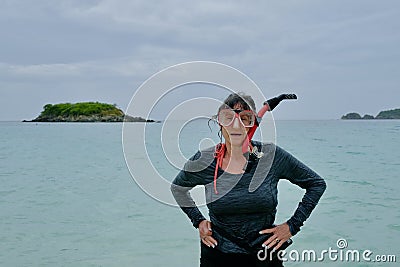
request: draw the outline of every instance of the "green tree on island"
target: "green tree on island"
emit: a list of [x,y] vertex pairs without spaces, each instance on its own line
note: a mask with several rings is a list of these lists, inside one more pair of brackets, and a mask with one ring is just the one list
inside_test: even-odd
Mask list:
[[122,116],[125,114],[121,110],[117,108],[113,105],[105,103],[93,102],[84,102],[80,103],[76,103],[74,104],[68,103],[54,104],[56,105],[49,104],[45,105],[44,108],[39,117],[48,117],[67,116],[65,117],[72,116],[80,116],[78,115],[85,116],[98,115],[111,116],[115,115],[118,116]]
[[154,122],[154,120],[149,120],[139,117],[133,117],[125,114],[121,109],[117,108],[117,104],[111,104],[95,102],[82,102],[80,103],[70,103],[50,104],[46,104],[43,108],[43,110],[37,118],[31,121],[36,122],[123,122],[121,121],[130,122]]

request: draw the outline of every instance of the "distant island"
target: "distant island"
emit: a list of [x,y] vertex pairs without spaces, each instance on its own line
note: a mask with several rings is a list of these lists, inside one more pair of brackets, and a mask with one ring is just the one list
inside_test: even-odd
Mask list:
[[133,117],[125,114],[122,110],[111,104],[95,102],[83,102],[79,103],[70,103],[50,104],[46,104],[43,108],[43,110],[38,117],[30,121],[24,120],[24,122],[159,122],[157,121],[140,117]]
[[346,120],[350,120],[369,119],[367,120],[374,119],[400,119],[400,109],[392,109],[394,110],[381,111],[376,117],[367,114],[362,117],[361,116],[360,114],[354,112],[346,114],[340,118]]

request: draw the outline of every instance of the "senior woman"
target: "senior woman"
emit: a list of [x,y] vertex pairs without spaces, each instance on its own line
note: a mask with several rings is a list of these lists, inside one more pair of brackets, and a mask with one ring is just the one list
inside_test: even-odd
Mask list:
[[[219,109],[217,117],[224,141],[214,147],[197,152],[185,165],[174,180],[171,186],[171,190],[178,204],[190,219],[194,227],[198,228],[201,242],[200,267],[245,266],[283,266],[282,260],[276,256],[276,252],[290,244],[291,237],[298,233],[305,220],[309,217],[326,188],[326,183],[320,176],[293,156],[278,146],[271,143],[264,143],[251,141],[248,145],[256,149],[257,153],[252,153],[252,149],[243,153],[243,143],[248,142],[247,133],[254,124],[256,119],[255,106],[253,99],[244,93],[234,94],[228,96]],[[293,215],[285,222],[278,225],[274,225],[277,203],[277,186],[280,179],[286,179],[306,190],[304,195]],[[198,185],[204,185],[210,221],[205,218],[199,210],[190,195],[189,190]],[[255,190],[248,190],[255,178],[261,178],[259,185]],[[259,257],[263,247],[270,257]]]

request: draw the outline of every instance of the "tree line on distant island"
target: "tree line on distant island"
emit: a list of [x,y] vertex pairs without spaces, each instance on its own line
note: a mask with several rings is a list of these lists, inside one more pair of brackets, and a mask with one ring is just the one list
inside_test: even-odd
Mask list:
[[354,112],[350,113],[347,114],[341,117],[341,119],[350,119],[354,120],[361,119],[369,119],[367,120],[374,119],[400,119],[400,109],[392,109],[394,110],[381,111],[376,117],[367,114],[362,117],[361,116],[360,114]]
[[43,110],[38,117],[32,120],[32,122],[124,122],[156,122],[156,121],[138,117],[133,117],[125,114],[121,109],[117,108],[116,104],[111,104],[95,102],[83,102],[79,103],[70,103],[50,104],[46,104],[43,108]]

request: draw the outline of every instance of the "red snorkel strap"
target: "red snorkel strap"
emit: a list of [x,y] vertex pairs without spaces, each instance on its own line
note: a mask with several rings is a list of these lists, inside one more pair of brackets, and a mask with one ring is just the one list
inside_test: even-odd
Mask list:
[[216,186],[216,183],[218,174],[218,170],[221,166],[222,168],[222,163],[224,156],[226,148],[226,145],[223,143],[219,143],[216,147],[216,149],[214,155],[217,161],[216,160],[216,165],[214,173],[214,188],[215,194],[219,194],[218,193]]

